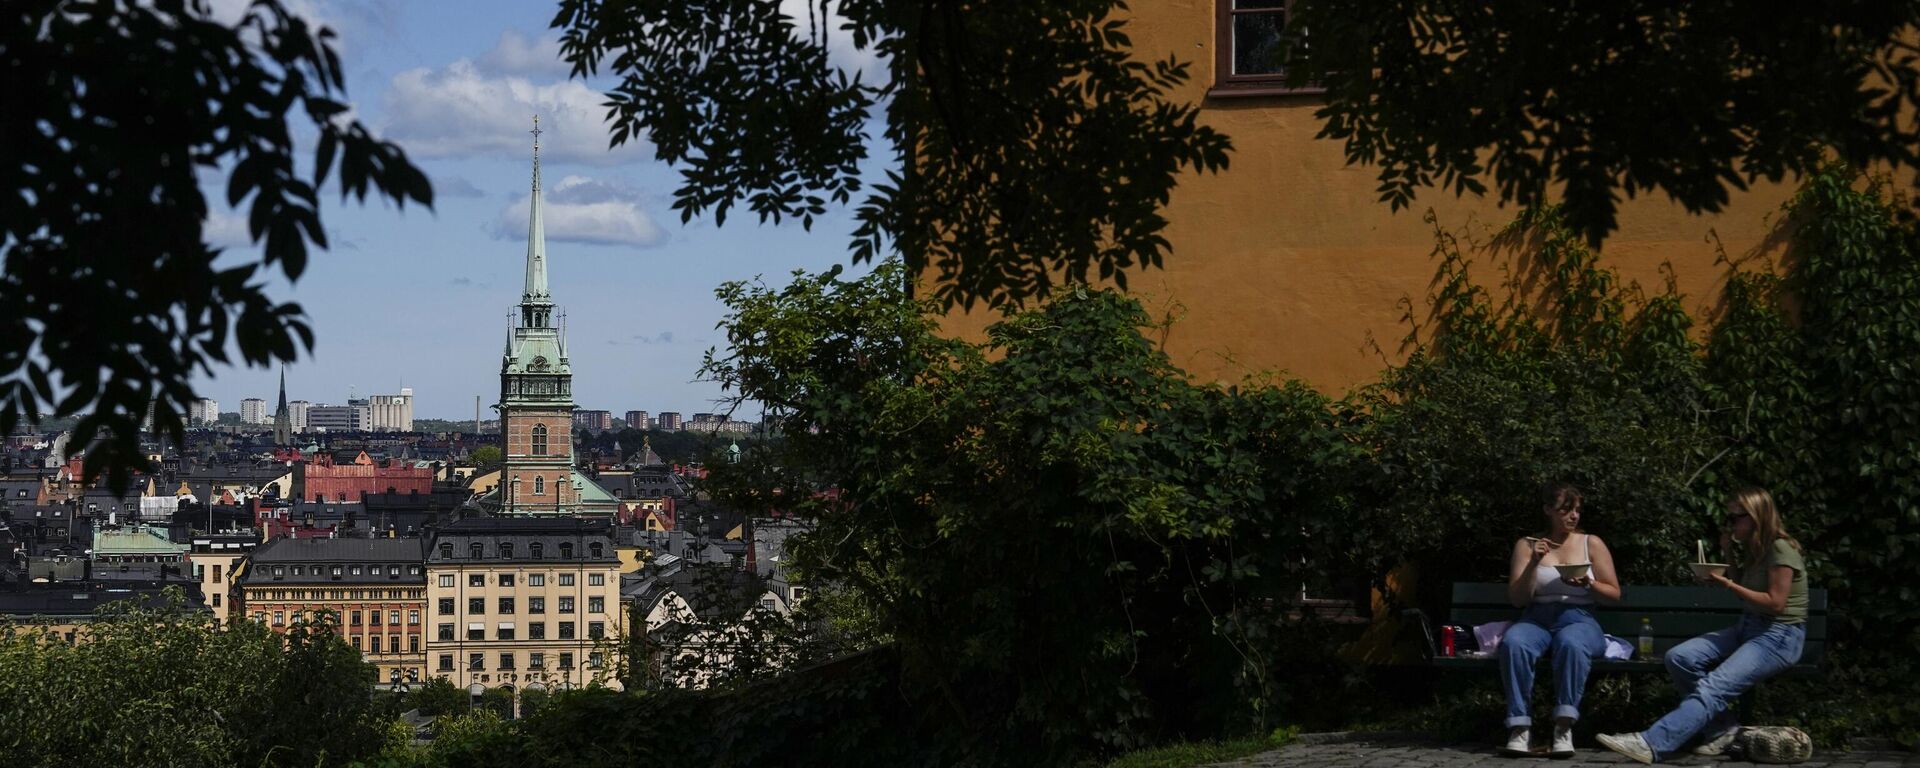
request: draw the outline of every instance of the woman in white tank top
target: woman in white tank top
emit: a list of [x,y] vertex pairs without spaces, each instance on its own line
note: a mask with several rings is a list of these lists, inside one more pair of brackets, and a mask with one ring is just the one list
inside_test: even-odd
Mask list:
[[[1549,754],[1561,758],[1574,754],[1570,729],[1579,716],[1578,707],[1592,663],[1604,653],[1604,634],[1589,608],[1597,601],[1618,602],[1621,592],[1610,553],[1602,540],[1580,531],[1581,494],[1568,483],[1553,483],[1542,489],[1542,507],[1548,527],[1544,536],[1520,538],[1513,547],[1508,584],[1509,598],[1524,614],[1509,627],[1499,646],[1499,665],[1508,703],[1505,725],[1510,729],[1502,752],[1512,755],[1531,754],[1531,720],[1529,706],[1536,665],[1542,655],[1551,655],[1555,692],[1554,725]],[[1557,565],[1586,566],[1571,575],[1562,574]]]

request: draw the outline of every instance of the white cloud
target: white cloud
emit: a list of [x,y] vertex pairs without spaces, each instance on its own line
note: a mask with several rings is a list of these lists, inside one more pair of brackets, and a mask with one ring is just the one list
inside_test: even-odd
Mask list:
[[433,177],[432,181],[436,197],[459,198],[480,198],[486,196],[486,192],[464,177],[455,175]]
[[537,77],[566,78],[571,68],[561,59],[558,37],[543,35],[531,38],[512,30],[504,31],[495,46],[476,61],[483,71],[498,75],[521,75]]
[[418,157],[498,156],[524,159],[530,156],[532,116],[540,115],[542,153],[544,159],[606,166],[644,159],[644,148],[632,140],[617,150],[608,151],[609,130],[605,120],[604,97],[575,80],[541,84],[516,76],[489,77],[472,60],[460,59],[441,70],[419,68],[398,74],[384,96],[388,124],[382,132]]
[[[668,237],[642,207],[643,193],[619,184],[577,176],[569,176],[543,191],[543,225],[548,240],[595,244],[646,247],[662,244]],[[524,240],[527,234],[530,196],[523,196],[502,210],[488,230],[496,240]]]
[[[828,61],[830,65],[847,72],[850,77],[857,72],[862,74],[862,82],[871,85],[882,82],[887,75],[887,66],[871,48],[861,50],[854,45],[852,33],[842,28],[846,21],[833,11],[835,4],[828,4],[826,17]],[[782,14],[793,20],[796,36],[802,39],[819,36],[818,28],[822,21],[820,3],[807,0],[781,0],[779,8]]]
[[246,216],[214,208],[210,208],[202,230],[204,240],[211,246],[228,250],[248,248],[253,245],[248,228]]

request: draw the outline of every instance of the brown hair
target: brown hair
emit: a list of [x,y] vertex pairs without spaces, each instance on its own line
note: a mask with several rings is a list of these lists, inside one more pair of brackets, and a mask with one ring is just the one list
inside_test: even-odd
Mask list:
[[1541,506],[1543,510],[1561,511],[1581,502],[1583,497],[1578,488],[1570,483],[1562,481],[1554,481],[1542,486],[1540,492]]
[[1775,540],[1784,539],[1798,551],[1803,551],[1800,543],[1785,531],[1779,513],[1769,492],[1759,487],[1747,486],[1735,490],[1728,506],[1737,508],[1751,517],[1754,524],[1754,534],[1743,542],[1749,562],[1758,562],[1766,556]]

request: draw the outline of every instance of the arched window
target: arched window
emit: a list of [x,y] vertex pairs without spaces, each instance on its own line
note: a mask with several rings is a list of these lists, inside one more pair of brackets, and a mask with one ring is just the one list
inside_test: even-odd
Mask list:
[[536,476],[534,482],[534,495],[544,495],[544,477],[540,476]]
[[531,453],[535,456],[545,456],[548,452],[548,431],[545,425],[537,425],[532,429],[531,446]]

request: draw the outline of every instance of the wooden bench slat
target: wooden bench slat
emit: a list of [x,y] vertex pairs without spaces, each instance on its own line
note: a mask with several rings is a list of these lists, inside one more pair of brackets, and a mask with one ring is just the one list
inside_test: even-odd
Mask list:
[[[1743,603],[1724,590],[1705,586],[1650,586],[1625,589],[1623,606],[1593,606],[1595,617],[1605,632],[1636,643],[1642,617],[1651,620],[1656,654],[1662,654],[1690,638],[1737,624],[1744,609]],[[1453,586],[1454,598],[1447,624],[1470,626],[1518,619],[1522,611],[1507,603],[1505,584],[1460,582]],[[1810,590],[1806,645],[1796,670],[1814,670],[1824,657],[1828,627],[1826,590]],[[1597,660],[1596,671],[1658,671],[1662,665],[1657,658],[1650,660]],[[1485,666],[1494,662],[1489,658],[1454,657],[1434,660],[1440,666]]]
[[[1595,617],[1604,632],[1633,641],[1637,640],[1641,618],[1649,618],[1656,638],[1690,638],[1732,626],[1740,620],[1737,614],[1681,613],[1666,613],[1613,609],[1595,610]],[[1522,612],[1512,608],[1465,608],[1455,607],[1447,623],[1471,627],[1494,622],[1517,620]],[[1809,641],[1826,640],[1827,616],[1812,616],[1806,624]]]

